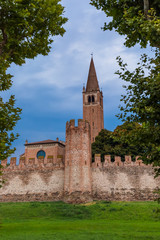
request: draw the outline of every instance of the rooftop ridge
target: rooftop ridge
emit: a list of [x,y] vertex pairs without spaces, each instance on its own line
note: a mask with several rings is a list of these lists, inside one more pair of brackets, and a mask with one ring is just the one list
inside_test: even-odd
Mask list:
[[59,143],[63,145],[64,145],[61,141],[57,141],[49,139],[47,140],[45,140],[36,142],[26,143],[25,146],[31,145],[42,144],[48,144],[55,143]]

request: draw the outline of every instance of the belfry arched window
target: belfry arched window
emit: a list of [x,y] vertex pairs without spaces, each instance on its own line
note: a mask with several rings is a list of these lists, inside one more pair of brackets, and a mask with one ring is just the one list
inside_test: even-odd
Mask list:
[[95,98],[93,94],[92,97],[92,102],[95,102]]
[[88,96],[88,103],[92,102],[91,101],[91,96]]
[[42,150],[41,150],[37,152],[37,157],[38,159],[42,159],[43,158],[44,159],[46,155],[46,153]]

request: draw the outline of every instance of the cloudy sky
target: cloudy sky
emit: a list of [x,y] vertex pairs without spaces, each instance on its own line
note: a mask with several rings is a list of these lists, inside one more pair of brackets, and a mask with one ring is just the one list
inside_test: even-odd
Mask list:
[[57,136],[60,140],[65,140],[65,125],[67,120],[82,118],[82,88],[84,83],[86,84],[91,56],[93,51],[95,65],[99,84],[102,89],[104,97],[104,118],[105,128],[112,130],[121,123],[115,116],[119,111],[118,106],[120,103],[120,95],[125,92],[122,87],[123,83],[114,73],[118,68],[116,61],[116,57],[120,55],[129,64],[131,69],[135,67],[141,52],[142,52],[139,46],[129,49],[125,48],[123,44],[125,38],[112,31],[103,32],[101,28],[106,20],[104,13],[96,10],[93,6],[89,5],[90,0],[63,0],[62,3],[65,7],[65,16],[69,19],[65,26],[66,32],[64,37],[56,37],[52,46],[52,50],[48,56],[39,56],[33,60],[27,60],[25,65],[20,67],[12,65],[11,72],[14,76],[13,81],[13,86],[7,94],[15,94],[17,100],[16,104],[23,109],[21,119],[18,123],[15,130],[20,134],[19,139],[15,141],[14,146],[16,146],[17,150],[14,156],[18,156],[24,152],[24,144],[26,139],[30,142],[52,139],[55,140]]

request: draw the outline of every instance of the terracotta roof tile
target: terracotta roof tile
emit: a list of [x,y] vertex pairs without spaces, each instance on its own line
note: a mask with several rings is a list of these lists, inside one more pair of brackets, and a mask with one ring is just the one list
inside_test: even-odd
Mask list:
[[64,145],[64,144],[58,141],[56,141],[48,139],[49,140],[47,140],[36,142],[28,143],[24,145],[26,146],[31,145],[44,144],[58,143]]

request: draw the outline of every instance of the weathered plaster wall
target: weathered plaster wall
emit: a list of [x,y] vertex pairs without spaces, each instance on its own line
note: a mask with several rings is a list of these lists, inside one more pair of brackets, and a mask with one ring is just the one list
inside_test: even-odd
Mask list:
[[153,170],[151,166],[113,166],[115,165],[104,167],[102,163],[100,167],[94,167],[94,164],[91,169],[92,177],[92,193],[88,192],[88,193],[77,190],[69,194],[64,192],[64,168],[56,167],[32,168],[27,168],[22,170],[17,167],[14,169],[9,169],[4,171],[3,178],[7,181],[0,190],[0,201],[54,201],[63,200],[73,202],[78,202],[92,200],[120,200],[124,201],[145,200],[151,200],[155,199],[156,195],[153,190],[157,189],[160,185],[160,178],[154,178]]
[[3,179],[7,180],[6,181],[2,188],[0,190],[0,201],[53,201],[62,200],[63,191],[64,185],[64,169],[51,169],[45,168],[47,169],[25,170],[18,170],[8,171],[4,172]]
[[133,201],[136,200],[153,200],[156,196],[154,190],[160,186],[160,178],[154,178],[154,174],[153,170],[151,166],[107,166],[109,167],[92,168],[92,189],[93,199],[117,200]]

